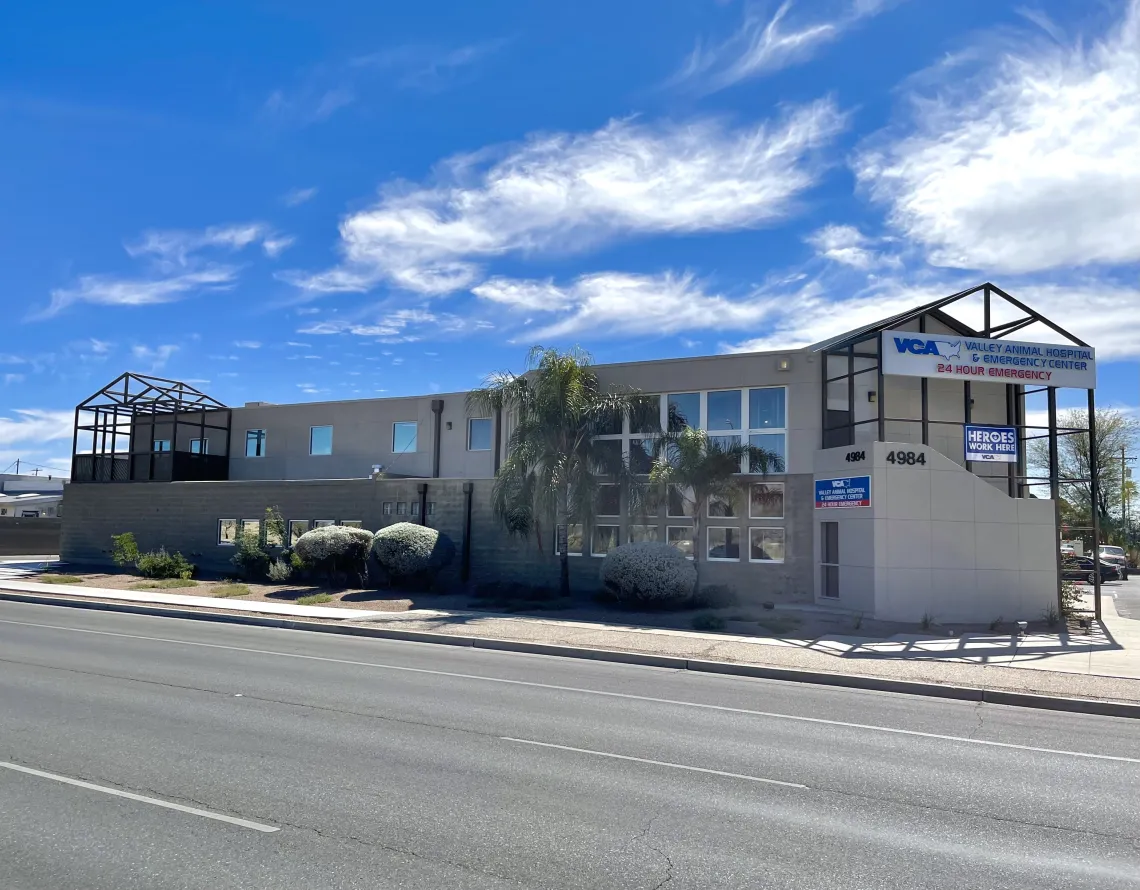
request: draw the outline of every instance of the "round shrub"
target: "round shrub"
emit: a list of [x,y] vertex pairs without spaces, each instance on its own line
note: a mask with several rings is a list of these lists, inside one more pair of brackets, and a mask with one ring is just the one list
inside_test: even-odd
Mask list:
[[427,526],[402,522],[380,530],[375,534],[372,544],[373,551],[382,568],[395,579],[407,579],[415,577],[430,578],[451,563],[455,555],[455,546],[447,535]]
[[305,533],[298,538],[293,551],[308,568],[333,574],[340,572],[352,572],[360,576],[366,572],[368,555],[372,542],[372,534],[366,530],[347,526],[324,526]]
[[610,551],[601,563],[600,576],[603,587],[620,602],[655,606],[678,605],[692,598],[697,579],[697,572],[692,562],[673,546],[657,542],[639,542],[622,545]]

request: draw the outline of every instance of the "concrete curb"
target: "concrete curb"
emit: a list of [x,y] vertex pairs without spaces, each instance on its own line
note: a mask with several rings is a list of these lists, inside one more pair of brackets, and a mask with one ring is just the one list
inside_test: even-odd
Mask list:
[[1106,716],[1140,719],[1140,703],[1041,695],[828,672],[692,659],[632,652],[475,637],[459,637],[428,632],[365,627],[357,625],[318,624],[314,622],[148,606],[126,603],[75,600],[28,593],[0,590],[0,600],[105,611],[306,631],[360,637],[435,644],[601,661],[680,670],[905,694]]

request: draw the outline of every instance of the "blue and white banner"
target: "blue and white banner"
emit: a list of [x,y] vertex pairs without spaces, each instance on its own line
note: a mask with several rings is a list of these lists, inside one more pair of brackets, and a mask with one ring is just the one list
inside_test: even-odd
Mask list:
[[868,474],[862,476],[819,479],[815,480],[815,509],[853,508],[871,507],[871,478]]
[[966,424],[965,429],[965,461],[1017,463],[1019,445],[1017,431],[1014,427]]

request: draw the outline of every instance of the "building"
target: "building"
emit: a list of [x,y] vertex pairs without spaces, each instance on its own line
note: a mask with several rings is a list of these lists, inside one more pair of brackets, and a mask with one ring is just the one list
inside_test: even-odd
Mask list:
[[[713,505],[698,542],[675,497],[664,497],[654,515],[629,515],[619,488],[603,489],[595,514],[568,531],[574,586],[595,587],[600,556],[626,540],[659,539],[706,558],[703,581],[732,584],[747,602],[813,602],[891,620],[985,621],[1038,618],[1058,601],[1057,461],[1044,477],[1030,476],[1024,445],[1038,435],[1057,440],[1057,387],[1095,388],[1095,354],[1091,347],[989,283],[812,346],[790,350],[602,365],[595,368],[603,384],[636,388],[655,401],[663,425],[672,414],[720,436],[749,441],[785,456],[784,473],[751,478],[745,503]],[[206,566],[225,567],[238,531],[255,526],[267,506],[280,507],[293,538],[314,525],[349,522],[373,529],[401,520],[425,522],[446,531],[462,550],[459,578],[554,581],[553,540],[523,542],[507,535],[491,514],[490,494],[510,430],[511,417],[471,415],[465,393],[284,405],[257,402],[230,408],[183,383],[127,373],[77,407],[72,484],[67,488],[62,558],[102,562],[113,534],[132,530],[142,546],[179,549]],[[625,420],[605,438],[646,471],[644,443],[654,432]],[[1046,391],[1052,411],[1049,427],[1026,426],[1025,396]],[[1028,326],[1047,327],[1060,343],[1021,343],[1006,337]],[[968,304],[977,320],[969,325],[954,310]],[[1031,497],[1031,487],[1044,484],[1053,498]]]

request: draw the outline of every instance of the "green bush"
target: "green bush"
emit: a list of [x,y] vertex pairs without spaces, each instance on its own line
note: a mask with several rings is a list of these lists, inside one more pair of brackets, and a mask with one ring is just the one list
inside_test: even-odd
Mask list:
[[283,583],[289,581],[292,576],[294,569],[291,562],[279,557],[271,563],[268,568],[268,575],[270,580],[276,583]]
[[363,583],[367,573],[367,560],[373,540],[372,533],[363,529],[345,526],[325,526],[307,532],[298,539],[290,559],[291,565],[293,556],[297,557],[308,570],[325,573],[331,582],[340,577],[353,577],[359,583]]
[[1076,584],[1070,581],[1063,581],[1061,586],[1060,607],[1061,618],[1070,619],[1085,608],[1083,596]]
[[447,535],[427,526],[403,522],[380,530],[374,536],[372,550],[382,568],[395,580],[401,583],[418,582],[425,585],[430,584],[438,573],[453,561],[456,547]]
[[181,553],[177,552],[170,554],[161,546],[157,551],[148,552],[140,555],[136,563],[139,573],[145,577],[155,579],[190,579],[196,571],[196,567],[183,557]]
[[622,545],[610,551],[603,560],[600,571],[600,579],[605,590],[621,603],[648,606],[677,606],[688,603],[692,598],[697,579],[696,567],[676,548],[660,542],[639,542]]
[[112,536],[112,548],[111,555],[114,562],[119,568],[132,567],[136,565],[140,555],[137,543],[132,533],[128,532]]
[[318,605],[332,601],[333,597],[327,593],[317,593],[300,597],[295,600],[295,603],[301,605]]
[[264,579],[269,571],[271,557],[267,549],[262,543],[259,535],[242,533],[238,535],[235,541],[235,552],[231,558],[231,562],[245,581],[256,581]]

